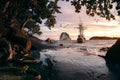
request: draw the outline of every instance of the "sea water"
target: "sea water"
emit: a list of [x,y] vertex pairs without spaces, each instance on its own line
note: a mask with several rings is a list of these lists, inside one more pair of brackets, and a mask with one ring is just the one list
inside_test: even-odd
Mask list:
[[106,47],[110,47],[117,41],[115,40],[89,40],[84,43],[80,44],[75,41],[58,41],[54,44],[56,45],[63,44],[63,48],[57,49],[50,49],[44,50],[40,53],[43,54],[44,54],[48,56],[55,62],[54,65],[54,69],[57,71],[54,76],[55,76],[55,79],[52,80],[117,80],[114,76],[108,69],[106,65],[106,63],[104,59],[98,56],[98,55],[102,55],[105,56],[107,51],[100,51],[101,48]]

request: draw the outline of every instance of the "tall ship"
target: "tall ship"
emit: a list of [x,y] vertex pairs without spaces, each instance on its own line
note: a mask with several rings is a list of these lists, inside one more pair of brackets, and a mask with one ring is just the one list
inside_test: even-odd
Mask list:
[[80,31],[79,32],[77,39],[77,43],[85,43],[86,39],[84,35],[84,31],[85,27],[83,26],[82,21],[80,21],[79,25],[80,26],[76,28]]

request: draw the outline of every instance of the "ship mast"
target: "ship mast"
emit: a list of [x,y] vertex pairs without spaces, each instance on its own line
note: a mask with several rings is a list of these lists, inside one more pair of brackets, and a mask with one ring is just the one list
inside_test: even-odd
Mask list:
[[79,30],[79,35],[83,36],[84,34],[84,29],[82,25],[80,23],[78,28]]
[[80,17],[79,20],[79,27],[76,28],[79,30],[79,34],[77,39],[77,43],[84,43],[86,40],[84,36],[84,28]]
[[80,36],[84,36],[84,29],[81,18],[79,18],[79,25],[78,30],[79,28],[79,34]]

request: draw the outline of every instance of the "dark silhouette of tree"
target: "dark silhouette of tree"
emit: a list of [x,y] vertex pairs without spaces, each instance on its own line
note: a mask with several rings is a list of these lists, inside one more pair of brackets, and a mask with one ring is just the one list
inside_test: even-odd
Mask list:
[[27,28],[27,32],[32,34],[35,33],[42,33],[40,32],[40,28],[37,24],[37,23],[42,24],[42,20],[46,20],[45,25],[49,27],[54,26],[55,22],[56,24],[55,15],[53,14],[58,13],[60,13],[59,8],[61,8],[57,6],[57,4],[58,0],[53,1],[51,0],[52,1],[46,0],[0,0],[0,27],[10,27],[14,28],[12,27],[22,30],[24,30],[24,28]]
[[[71,6],[72,4],[75,8],[77,13],[78,12],[79,13],[81,9],[82,6],[86,7],[86,14],[92,16],[96,15],[95,14],[101,17],[103,17],[107,19],[107,20],[114,19],[115,19],[114,13],[113,15],[111,12],[111,11],[114,7],[114,5],[117,12],[117,13],[120,17],[120,1],[118,0],[72,0],[71,2]],[[70,0],[65,0],[68,1]]]

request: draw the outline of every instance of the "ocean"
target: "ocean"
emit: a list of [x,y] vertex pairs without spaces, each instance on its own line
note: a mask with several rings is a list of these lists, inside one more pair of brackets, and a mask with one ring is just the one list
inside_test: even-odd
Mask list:
[[[88,40],[84,43],[80,44],[75,41],[57,41],[53,44],[60,47],[61,48],[53,49],[46,49],[41,52],[41,54],[45,54],[47,56],[52,60],[54,64],[53,71],[53,79],[51,80],[117,80],[117,79],[108,69],[106,65],[106,63],[104,59],[103,58],[98,56],[99,55],[105,56],[107,51],[106,50],[100,51],[101,48],[111,47],[116,41],[117,40]],[[59,45],[62,44],[62,46]]]

